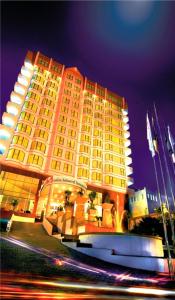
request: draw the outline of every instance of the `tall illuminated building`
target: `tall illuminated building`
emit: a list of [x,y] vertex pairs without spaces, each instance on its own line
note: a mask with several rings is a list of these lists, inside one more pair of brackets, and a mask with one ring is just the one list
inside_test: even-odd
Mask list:
[[43,55],[39,52],[35,53],[29,51],[27,55],[7,105],[7,111],[3,115],[0,127],[1,197],[2,207],[8,204],[11,198],[19,198],[21,210],[27,207],[34,213],[36,212],[40,188],[44,179],[50,176],[61,175],[79,179],[86,183],[89,190],[94,190],[103,194],[108,192],[114,200],[118,202],[118,210],[123,209],[123,203],[128,186],[132,184],[132,180],[129,176],[132,172],[130,165],[132,161],[129,156],[131,152],[130,147],[127,105],[125,99],[83,76],[76,67],[69,68]]

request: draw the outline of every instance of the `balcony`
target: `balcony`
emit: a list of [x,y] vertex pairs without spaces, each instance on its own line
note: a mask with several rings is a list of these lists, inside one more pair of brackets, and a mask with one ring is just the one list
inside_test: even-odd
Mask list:
[[128,176],[132,174],[133,174],[133,168],[128,166],[126,168],[126,175]]
[[128,110],[126,109],[122,109],[122,114],[125,116],[129,115],[128,114]]
[[32,71],[34,68],[34,67],[29,59],[25,59],[24,64],[24,66],[28,69]]
[[125,160],[126,166],[130,166],[128,165],[132,164],[132,158],[130,157],[126,157]]
[[11,102],[21,105],[23,102],[23,100],[21,96],[17,94],[13,91],[10,96]]
[[129,177],[127,177],[127,184],[128,186],[133,185],[134,181],[133,178]]
[[124,115],[123,120],[124,123],[128,123],[129,121],[129,119],[126,115],[125,117]]
[[16,124],[17,118],[17,117],[6,112],[4,112],[2,118],[2,124],[10,128],[14,128]]
[[19,74],[18,77],[18,83],[26,87],[29,85],[29,79],[21,74]]
[[129,131],[125,131],[124,134],[124,136],[126,139],[130,137],[130,132]]
[[131,143],[130,139],[128,139],[124,142],[125,146],[125,147],[129,147],[131,144]]
[[22,96],[24,96],[26,92],[26,88],[17,82],[16,82],[14,87],[14,91],[18,94]]
[[129,124],[124,124],[123,128],[124,128],[125,131],[129,130]]
[[32,75],[32,71],[27,68],[24,66],[21,68],[21,73],[23,76],[28,78],[31,79]]
[[125,155],[128,156],[131,154],[131,149],[130,148],[126,148],[125,151]]
[[8,102],[6,108],[8,113],[11,114],[15,116],[17,116],[20,110],[20,108],[18,104],[12,102]]

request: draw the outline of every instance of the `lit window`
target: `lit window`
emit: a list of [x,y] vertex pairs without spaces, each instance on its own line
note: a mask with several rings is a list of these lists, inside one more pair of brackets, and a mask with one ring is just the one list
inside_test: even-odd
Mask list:
[[56,160],[52,160],[51,164],[51,168],[59,171],[61,166],[61,162]]
[[54,147],[54,150],[53,155],[55,156],[62,157],[63,151],[63,149],[56,147]]
[[31,153],[28,157],[28,162],[27,160],[28,164],[32,164],[38,166],[40,166],[41,167],[43,163],[43,158],[40,156],[32,154]]
[[8,153],[8,154],[7,158],[17,160],[22,162],[24,159],[25,154],[24,153],[23,151],[16,149],[10,149]]
[[64,138],[61,136],[56,136],[56,138],[55,143],[60,145],[64,145]]
[[28,144],[28,139],[24,137],[20,136],[14,136],[12,143],[15,144],[17,144],[23,146],[25,148],[27,148]]
[[33,141],[31,145],[31,150],[35,150],[40,151],[44,153],[46,149],[46,147],[44,143],[36,141]]
[[64,163],[63,171],[66,173],[71,174],[72,172],[72,165],[68,164],[69,163]]
[[69,151],[66,151],[65,154],[65,158],[72,161],[74,156],[74,153]]

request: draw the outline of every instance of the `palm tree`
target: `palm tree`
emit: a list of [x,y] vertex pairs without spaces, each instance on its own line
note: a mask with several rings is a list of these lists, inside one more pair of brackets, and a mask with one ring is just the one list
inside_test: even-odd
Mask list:
[[94,191],[93,191],[89,194],[89,198],[91,202],[90,205],[90,209],[95,209],[94,202],[95,199],[97,195],[98,194]]
[[14,211],[16,206],[18,205],[18,200],[16,199],[12,199],[11,204],[13,207],[13,211]]
[[74,203],[70,202],[70,197],[72,193],[71,191],[67,190],[63,193],[65,193],[65,206],[70,206]]

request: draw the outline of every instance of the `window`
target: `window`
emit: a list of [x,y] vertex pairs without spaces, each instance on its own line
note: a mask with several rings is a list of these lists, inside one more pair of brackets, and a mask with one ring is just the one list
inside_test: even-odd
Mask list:
[[17,160],[22,162],[24,159],[25,154],[24,153],[23,151],[16,149],[10,149],[8,153],[8,154],[7,158]]
[[64,89],[64,94],[67,95],[71,96],[71,91],[67,89]]
[[69,73],[68,73],[66,77],[68,78],[66,79],[73,80],[73,75]]
[[92,81],[87,80],[86,87],[87,90],[91,90],[91,91],[95,92],[95,83],[91,82]]
[[89,178],[89,170],[84,168],[78,168],[78,177],[82,177]]
[[46,67],[48,67],[49,63],[48,61],[44,60],[44,58],[39,58],[38,60],[38,64],[40,64]]
[[64,145],[64,138],[63,137],[58,135],[59,136],[56,136],[55,144]]
[[84,105],[87,105],[92,106],[92,101],[89,99],[85,99],[84,101]]
[[14,136],[12,143],[15,144],[17,144],[23,146],[25,148],[27,148],[28,144],[28,139],[24,137],[20,136]]
[[72,88],[72,83],[68,81],[65,81],[65,86],[70,87],[68,88]]
[[89,133],[91,129],[91,127],[87,125],[82,125],[82,131],[85,131]]
[[93,160],[92,163],[92,167],[95,168],[101,169],[102,167],[102,162],[97,160]]
[[70,99],[66,97],[63,97],[63,103],[67,105],[69,105],[70,101]]
[[105,183],[107,184],[111,184],[122,188],[126,188],[126,180],[116,178],[112,176],[107,176],[109,175],[105,176]]
[[46,140],[48,139],[48,133],[44,130],[40,129],[36,129],[34,135],[34,137],[38,137]]
[[42,87],[38,84],[34,82],[32,82],[29,87],[29,89],[34,89],[40,93],[42,92]]
[[50,108],[54,108],[54,104],[50,99],[44,98],[42,102],[42,105],[46,105],[52,107]]
[[68,132],[68,136],[70,136],[74,138],[76,138],[76,131],[72,129],[69,129]]
[[69,121],[70,126],[75,127],[77,127],[77,121],[73,119],[70,119],[70,123]]
[[94,139],[93,142],[93,146],[100,147],[102,147],[102,141],[99,139]]
[[94,149],[93,152],[93,156],[96,157],[100,157],[101,159],[102,155],[102,151],[97,149]]
[[50,125],[51,125],[50,121],[42,118],[38,118],[37,125],[39,125],[47,128],[50,129]]
[[75,145],[75,141],[73,140],[68,139],[67,142],[67,147],[74,149]]
[[35,119],[34,115],[29,113],[30,112],[22,112],[20,116],[20,120],[21,119],[31,122],[33,124]]
[[28,109],[34,112],[36,112],[38,107],[36,107],[38,106],[30,101],[25,101],[24,106],[25,109]]
[[74,108],[77,109],[79,108],[79,103],[78,102],[74,102],[73,105]]
[[56,160],[52,160],[51,163],[51,169],[58,170],[59,171],[61,166],[61,162]]
[[63,149],[56,147],[54,147],[53,155],[55,156],[62,157],[63,151]]
[[26,100],[28,98],[30,98],[36,100],[38,103],[40,101],[41,97],[41,96],[32,91],[29,91],[27,94]]
[[90,153],[90,147],[85,145],[80,145],[80,152]]
[[80,156],[79,159],[79,164],[82,164],[89,165],[89,158],[84,156]]
[[64,134],[66,130],[66,127],[62,126],[63,125],[58,125],[58,131],[59,133],[63,133]]
[[67,117],[63,115],[60,115],[59,120],[61,122],[66,124],[67,120]]
[[39,115],[46,116],[50,118],[52,118],[53,114],[48,108],[41,108],[39,114]]
[[81,141],[84,142],[90,143],[90,136],[85,134],[82,134],[81,137]]
[[94,114],[94,118],[98,118],[102,119],[102,114],[97,112],[95,113]]
[[61,112],[66,113],[67,115],[68,111],[68,107],[64,106],[61,106]]
[[19,123],[17,126],[16,131],[19,132],[23,132],[28,134],[29,136],[31,134],[32,128],[28,125],[23,123]]
[[66,173],[71,174],[72,174],[72,165],[68,164],[69,163],[64,163],[63,171]]
[[101,124],[103,123],[98,120],[95,120],[94,123],[94,128],[98,127],[102,128],[103,125]]
[[31,153],[28,157],[28,162],[27,160],[28,164],[33,164],[41,167],[43,163],[43,158],[40,156],[32,154]]
[[88,108],[89,107],[84,107],[83,109],[83,113],[86,114],[92,115],[92,109]]
[[98,129],[94,129],[94,136],[102,137],[102,131]]
[[81,79],[77,78],[75,78],[75,80],[76,84],[82,85],[81,84]]
[[71,112],[71,117],[73,117],[78,118],[78,112],[74,110],[72,111]]
[[92,173],[92,180],[97,181],[101,181],[102,179],[102,174],[101,173],[93,172]]
[[66,151],[65,154],[65,158],[72,161],[74,156],[74,153],[69,151]]
[[46,147],[44,143],[36,141],[33,141],[31,145],[31,150],[35,150],[40,151],[44,153],[46,149]]

